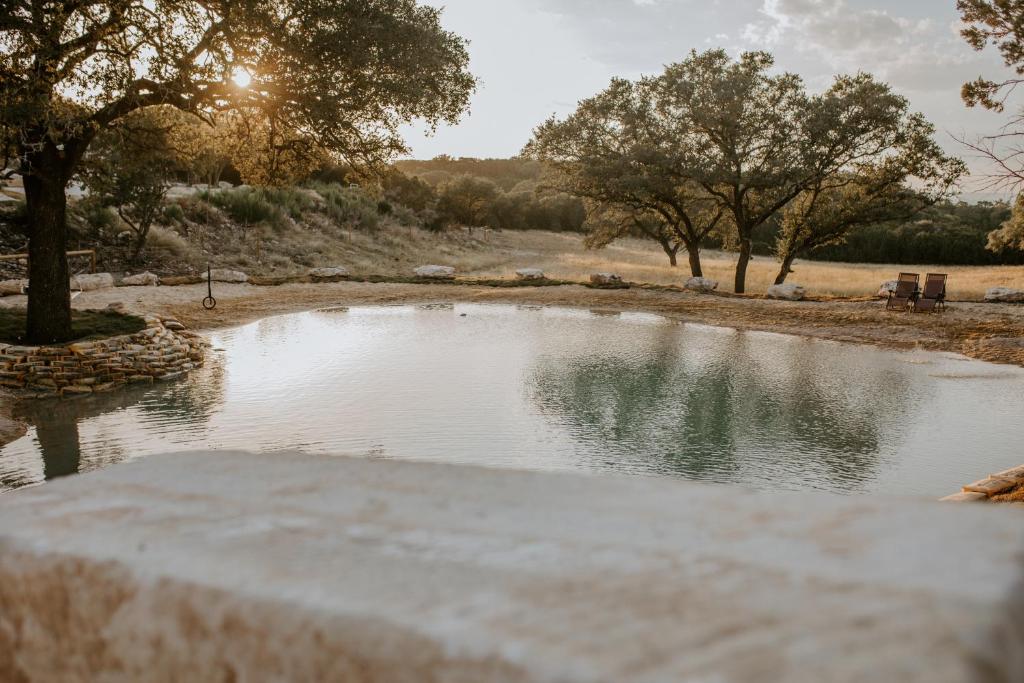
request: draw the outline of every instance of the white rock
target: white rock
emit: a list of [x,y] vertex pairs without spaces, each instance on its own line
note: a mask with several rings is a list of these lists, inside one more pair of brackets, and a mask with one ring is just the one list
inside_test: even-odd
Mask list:
[[779,285],[771,285],[766,292],[767,298],[777,299],[781,299],[793,301],[798,301],[804,298],[806,291],[804,287],[794,283],[786,283]]
[[515,271],[516,277],[519,280],[538,280],[546,278],[543,270],[535,268],[523,268]]
[[1019,303],[1024,301],[1024,290],[1020,290],[1004,287],[996,287],[988,290],[985,295],[985,301],[990,302]]
[[366,681],[697,682],[933,683],[1019,681],[1024,670],[1024,632],[1020,629],[1024,544],[1019,511],[993,505],[968,506],[895,497],[754,491],[668,479],[585,476],[358,458],[223,452],[156,455],[0,496],[0,681],[207,681],[228,670],[239,681],[354,681],[358,669]]
[[244,283],[248,281],[248,275],[244,272],[227,269],[212,269],[210,275],[211,279],[216,282],[235,283]]
[[415,268],[414,272],[417,277],[436,279],[454,279],[455,275],[455,268],[448,266],[430,265],[426,265]]
[[308,273],[310,277],[317,279],[345,278],[349,277],[349,271],[343,267],[338,266],[336,267],[320,267],[310,269]]
[[590,276],[591,283],[600,285],[617,284],[622,282],[621,276],[613,273],[602,272],[600,273],[595,273]]
[[15,279],[13,280],[8,280],[0,281],[0,296],[15,295],[22,294],[28,285],[28,280],[22,279]]
[[127,276],[122,279],[121,284],[125,286],[155,286],[159,284],[159,276],[146,270],[145,272],[134,275]]
[[114,287],[115,284],[113,275],[109,273],[94,273],[92,274],[82,274],[71,277],[70,285],[73,290],[89,291]]
[[887,298],[891,293],[895,292],[898,284],[898,280],[889,280],[882,283],[876,295],[881,298]]
[[704,277],[691,277],[684,283],[684,288],[688,290],[707,293],[716,290],[719,285],[719,281]]

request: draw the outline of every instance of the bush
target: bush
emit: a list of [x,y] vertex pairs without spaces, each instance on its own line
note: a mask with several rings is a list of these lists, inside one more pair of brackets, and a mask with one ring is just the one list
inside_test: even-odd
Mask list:
[[265,222],[279,228],[286,226],[285,214],[279,207],[269,201],[263,192],[247,187],[241,187],[229,190],[217,191],[205,191],[197,195],[200,199],[220,208],[228,214],[234,222],[249,225]]
[[124,229],[121,220],[114,209],[91,199],[85,199],[75,205],[74,212],[80,221],[81,231],[95,239],[114,236],[119,232]]
[[377,201],[366,194],[360,187],[344,187],[337,184],[314,183],[309,186],[323,198],[325,203],[323,209],[324,213],[339,225],[350,225],[356,229],[375,230],[379,227],[380,219],[380,214]]
[[185,220],[185,212],[181,205],[177,203],[170,203],[163,207],[162,216],[162,222],[166,224],[181,223]]

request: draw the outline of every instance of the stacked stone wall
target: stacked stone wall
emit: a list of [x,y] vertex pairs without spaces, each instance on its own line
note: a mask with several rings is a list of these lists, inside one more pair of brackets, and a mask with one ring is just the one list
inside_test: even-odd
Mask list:
[[0,385],[20,397],[74,397],[110,391],[127,384],[170,379],[181,376],[203,364],[207,342],[200,336],[183,329],[180,323],[171,319],[145,316],[146,328],[139,332],[100,340],[48,346],[24,346],[0,344]]

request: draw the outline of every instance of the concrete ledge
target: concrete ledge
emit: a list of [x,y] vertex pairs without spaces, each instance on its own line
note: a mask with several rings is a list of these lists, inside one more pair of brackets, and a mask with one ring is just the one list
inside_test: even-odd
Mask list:
[[357,459],[223,453],[162,455],[0,496],[0,680],[7,681],[502,681],[929,681],[1012,681],[1024,671],[1024,519],[1016,509],[884,499],[762,493],[656,479],[589,477]]

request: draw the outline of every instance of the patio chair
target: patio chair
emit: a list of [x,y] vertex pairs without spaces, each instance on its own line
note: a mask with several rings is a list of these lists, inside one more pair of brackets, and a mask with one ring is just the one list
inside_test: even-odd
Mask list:
[[948,276],[945,274],[938,274],[930,273],[926,275],[924,287],[919,296],[914,299],[913,308],[914,312],[932,312],[945,310],[946,281]]
[[897,281],[896,288],[890,292],[886,305],[887,310],[904,310],[910,306],[917,297],[918,287],[920,276],[916,273],[900,273]]

